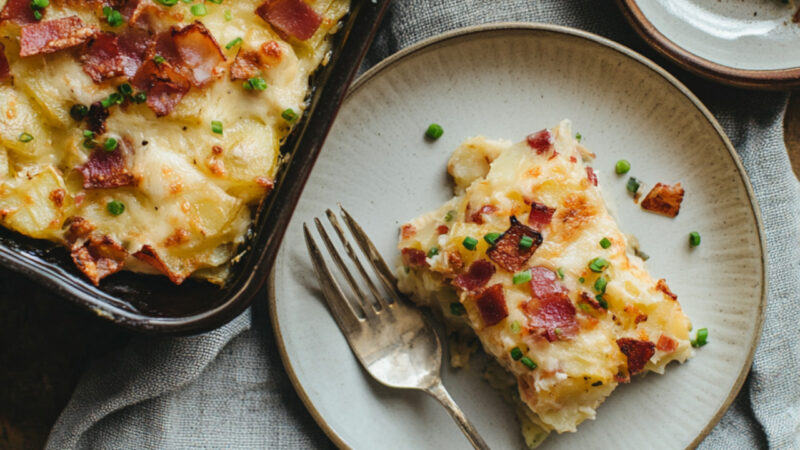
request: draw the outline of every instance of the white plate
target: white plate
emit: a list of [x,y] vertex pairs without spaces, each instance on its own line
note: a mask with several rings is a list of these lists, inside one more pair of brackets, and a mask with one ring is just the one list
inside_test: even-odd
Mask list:
[[799,2],[785,4],[780,0],[619,0],[621,7],[638,32],[653,46],[663,54],[689,69],[718,81],[741,86],[764,88],[782,88],[799,85],[800,78],[800,25],[791,21]]
[[[466,137],[481,134],[495,138],[521,139],[527,134],[571,117],[585,144],[597,153],[600,181],[607,199],[616,205],[623,230],[638,235],[643,249],[652,256],[647,265],[656,277],[666,277],[696,327],[709,327],[710,343],[685,365],[670,365],[665,376],[649,375],[619,388],[599,409],[597,420],[583,423],[576,434],[552,435],[542,448],[590,448],[599,445],[614,448],[679,448],[696,443],[719,419],[743,383],[760,329],[766,289],[763,236],[753,194],[734,150],[711,115],[690,92],[662,69],[622,46],[582,31],[548,25],[500,24],[460,30],[429,40],[391,57],[360,78],[342,108],[301,199],[276,262],[271,298],[273,323],[287,369],[303,401],[324,430],[338,445],[356,448],[402,448],[417,449],[466,448],[468,444],[443,408],[420,392],[392,390],[377,384],[361,369],[325,307],[303,242],[302,225],[341,202],[366,230],[386,259],[394,263],[399,224],[438,206],[452,195],[445,167],[452,150]],[[446,386],[493,448],[519,448],[523,445],[513,412],[475,371],[454,371],[448,368],[444,374]],[[615,161],[623,157],[632,162],[632,175],[649,182],[682,182],[687,192],[680,215],[675,220],[648,213],[633,204],[625,190],[625,179],[612,174]],[[433,144],[425,141],[422,134],[431,121],[443,124],[445,135]],[[689,250],[686,235],[695,229],[703,235],[702,246]]]

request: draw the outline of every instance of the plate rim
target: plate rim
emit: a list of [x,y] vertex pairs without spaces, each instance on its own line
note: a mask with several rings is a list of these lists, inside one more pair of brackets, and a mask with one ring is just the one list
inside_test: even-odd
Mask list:
[[636,0],[617,0],[618,5],[627,21],[643,40],[660,54],[679,66],[695,74],[712,81],[737,87],[762,90],[784,90],[800,86],[800,67],[795,67],[783,69],[741,69],[717,63],[697,55],[683,48],[668,38],[655,27],[640,9]]
[[[384,59],[361,75],[351,86],[345,98],[345,102],[370,80],[380,73],[407,57],[448,41],[486,33],[540,31],[562,34],[589,40],[621,53],[655,72],[679,90],[701,113],[721,138],[738,171],[739,177],[744,184],[753,214],[756,221],[762,273],[758,315],[756,319],[756,332],[749,345],[747,357],[728,396],[709,422],[687,448],[696,448],[719,422],[739,393],[749,373],[756,349],[760,340],[767,303],[768,281],[768,266],[766,256],[766,239],[762,218],[755,193],[739,156],[723,129],[711,112],[704,105],[687,87],[671,74],[651,60],[623,45],[593,33],[565,26],[551,24],[524,22],[501,22],[463,27],[433,36],[406,47]],[[283,366],[298,396],[316,423],[339,449],[351,448],[337,432],[325,420],[308,395],[294,370],[286,348],[277,314],[277,298],[275,290],[275,268],[273,267],[269,277],[267,293],[270,321]]]

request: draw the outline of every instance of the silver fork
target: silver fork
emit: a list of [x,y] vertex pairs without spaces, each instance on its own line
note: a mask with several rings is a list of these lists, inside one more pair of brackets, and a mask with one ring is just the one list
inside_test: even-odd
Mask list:
[[[362,280],[361,286],[355,279],[339,254],[319,218],[314,219],[316,227],[333,260],[353,292],[353,296],[347,297],[329,268],[307,225],[304,222],[304,233],[308,249],[325,298],[334,318],[345,336],[353,352],[364,368],[379,382],[389,387],[422,390],[436,399],[447,409],[474,448],[481,449],[489,448],[477,431],[443,386],[440,374],[442,352],[440,340],[428,321],[418,309],[407,304],[396,287],[396,279],[364,231],[340,205],[343,220],[391,298],[387,299],[379,290],[367,273],[334,214],[330,209],[326,210],[326,215]],[[362,288],[364,284],[375,301],[370,300]]]

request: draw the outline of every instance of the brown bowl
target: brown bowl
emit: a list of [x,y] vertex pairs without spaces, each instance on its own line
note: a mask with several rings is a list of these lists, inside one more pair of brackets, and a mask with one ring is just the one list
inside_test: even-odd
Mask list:
[[162,334],[186,334],[197,333],[218,327],[233,319],[247,307],[269,276],[274,259],[293,211],[345,94],[373,38],[388,5],[389,0],[352,0],[350,11],[343,20],[343,26],[334,37],[333,50],[329,63],[312,77],[309,105],[304,116],[282,147],[283,165],[279,171],[274,190],[264,200],[255,214],[251,236],[242,248],[246,251],[232,269],[232,274],[225,286],[221,288],[206,282],[190,279],[179,286],[173,285],[166,277],[123,272],[104,279],[99,288],[94,286],[75,268],[66,248],[47,241],[30,239],[0,226],[0,264],[38,282],[69,300],[115,323],[137,331]]

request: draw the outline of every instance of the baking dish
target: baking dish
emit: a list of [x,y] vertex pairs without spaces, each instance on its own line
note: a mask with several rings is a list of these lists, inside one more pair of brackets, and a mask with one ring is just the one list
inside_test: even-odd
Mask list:
[[281,148],[282,162],[273,191],[264,199],[254,215],[251,231],[232,270],[232,275],[223,288],[200,280],[187,279],[181,286],[174,285],[164,276],[121,272],[103,281],[99,287],[94,287],[75,267],[66,248],[50,242],[28,238],[0,227],[0,265],[31,278],[64,297],[108,320],[134,330],[160,334],[191,334],[209,330],[227,323],[246,308],[268,278],[273,261],[292,213],[334,118],[365,53],[388,6],[388,0],[353,0],[349,12],[342,20],[342,27],[333,38],[332,54],[328,64],[320,68],[311,79],[311,92],[306,113]]

